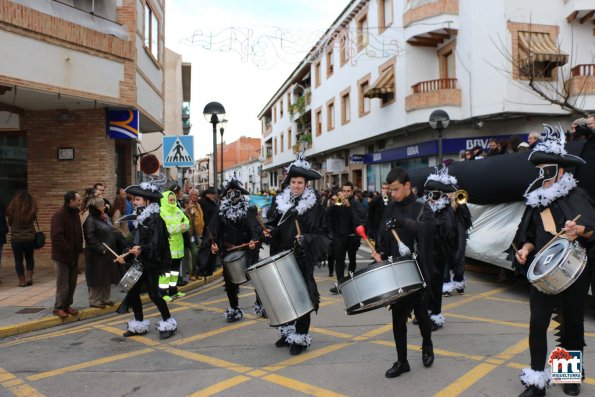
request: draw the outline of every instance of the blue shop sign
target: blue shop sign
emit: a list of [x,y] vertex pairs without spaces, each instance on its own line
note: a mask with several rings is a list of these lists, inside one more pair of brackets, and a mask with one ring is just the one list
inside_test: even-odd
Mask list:
[[[389,149],[380,152],[364,154],[364,164],[370,164],[401,160],[411,158],[432,156],[438,154],[438,143],[436,139],[435,141],[429,141],[407,146]],[[510,135],[487,136],[447,139],[443,139],[443,154],[457,154],[462,150],[466,150],[471,149],[477,145],[485,149],[489,147],[489,141],[494,138],[498,140],[508,140],[517,135],[522,142],[527,140],[528,134],[514,134]]]

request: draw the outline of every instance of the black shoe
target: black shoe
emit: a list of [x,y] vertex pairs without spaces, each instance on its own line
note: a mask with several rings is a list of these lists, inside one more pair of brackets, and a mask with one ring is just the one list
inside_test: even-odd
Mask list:
[[566,395],[574,396],[578,396],[580,393],[581,384],[573,383],[571,384],[564,384],[563,386],[563,390]]
[[234,316],[228,317],[227,319],[227,323],[232,323],[240,320],[240,318],[236,318],[235,314]]
[[385,377],[390,378],[398,377],[399,376],[403,373],[409,372],[410,371],[410,367],[408,362],[402,363],[398,361],[396,362],[395,362],[391,368],[386,371],[385,376]]
[[177,282],[177,286],[184,286],[188,284],[188,282],[184,280],[180,280]]
[[148,332],[146,331],[144,331],[140,333],[130,332],[132,331],[127,331],[122,335],[125,337],[139,336],[144,335]]
[[414,325],[418,325],[419,323],[417,318],[415,316],[412,320],[412,324]]
[[291,344],[289,350],[291,355],[298,355],[307,349],[307,346],[298,344]]
[[446,291],[442,293],[442,296],[445,297],[449,297],[451,296],[451,292],[448,292]]
[[460,288],[462,289],[458,289],[456,290],[459,295],[463,295],[464,293],[464,288]]
[[422,346],[422,362],[425,367],[429,367],[433,365],[434,359],[433,347],[431,346]]
[[164,340],[169,338],[173,336],[175,332],[175,330],[173,331],[159,331],[159,338],[160,340]]
[[431,331],[433,332],[441,328],[443,328],[443,325],[435,324],[437,323],[432,322]]
[[286,347],[290,345],[286,340],[285,337],[281,337],[280,339],[275,342],[275,346],[279,348]]
[[541,389],[536,386],[532,385],[528,387],[527,387],[525,391],[518,396],[519,397],[542,397],[546,395],[545,389]]
[[334,286],[330,288],[330,291],[332,294],[336,294],[335,295],[339,293],[338,288],[335,286]]

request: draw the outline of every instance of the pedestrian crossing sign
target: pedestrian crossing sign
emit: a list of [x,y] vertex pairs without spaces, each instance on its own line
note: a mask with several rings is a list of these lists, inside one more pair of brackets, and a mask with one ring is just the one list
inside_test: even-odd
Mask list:
[[165,136],[162,143],[163,149],[163,167],[192,167],[194,163],[194,155],[193,136]]

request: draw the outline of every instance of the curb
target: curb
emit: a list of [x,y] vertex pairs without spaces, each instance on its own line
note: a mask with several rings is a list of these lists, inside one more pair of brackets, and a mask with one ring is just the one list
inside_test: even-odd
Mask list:
[[[103,309],[97,308],[90,308],[80,309],[78,315],[69,317],[62,319],[53,315],[44,317],[39,319],[15,324],[10,326],[0,327],[0,339],[27,333],[56,326],[73,323],[77,321],[90,319],[109,314],[115,313],[122,301],[116,301],[112,307],[107,307]],[[218,268],[213,275],[201,280],[191,281],[186,285],[177,289],[183,292],[192,291],[210,283],[223,276],[223,272],[222,268]],[[151,301],[147,294],[142,294],[141,299],[143,305]]]

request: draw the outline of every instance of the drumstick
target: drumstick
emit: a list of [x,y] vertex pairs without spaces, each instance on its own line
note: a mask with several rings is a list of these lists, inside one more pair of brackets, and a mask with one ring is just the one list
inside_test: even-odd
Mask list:
[[110,248],[106,243],[101,243],[117,258],[113,261],[115,262],[121,257],[123,258],[130,254],[132,252],[130,251],[129,251],[122,255],[121,256],[119,255]]
[[364,239],[373,253],[375,252],[375,248],[374,246],[368,238],[365,232],[365,228],[361,225],[359,226],[357,226],[355,232],[363,239]]
[[[566,232],[562,230],[556,234],[546,245],[544,245],[536,255],[536,256],[540,254],[541,252],[547,248],[558,238],[563,234]],[[578,214],[572,221],[572,222],[576,222],[581,216],[581,214]]]
[[302,234],[301,231],[300,227],[299,222],[296,218],[295,220],[295,223],[297,231],[297,235],[301,235]]
[[394,237],[397,241],[400,255],[402,256],[406,256],[411,255],[411,252],[409,248],[402,242],[397,233],[395,229],[391,229],[391,231]]
[[265,226],[263,221],[260,215],[257,215],[256,217],[258,222],[263,230],[264,231],[269,231],[269,229]]
[[[228,252],[234,250],[245,247],[251,244],[250,243],[250,242],[242,244],[235,246],[229,247],[227,250]],[[258,243],[256,240],[255,243]]]

